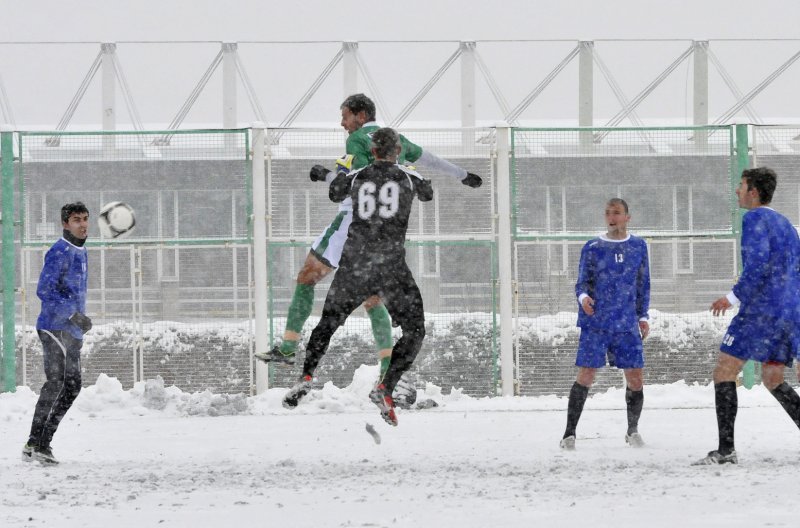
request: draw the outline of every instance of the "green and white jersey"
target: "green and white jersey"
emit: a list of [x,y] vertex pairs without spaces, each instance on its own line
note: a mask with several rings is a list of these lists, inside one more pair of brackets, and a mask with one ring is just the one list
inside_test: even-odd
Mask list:
[[[364,124],[361,128],[355,131],[348,136],[346,143],[346,155],[353,155],[353,158],[351,170],[357,170],[365,167],[373,162],[374,158],[371,151],[371,139],[372,133],[381,128],[376,122],[372,121]],[[400,135],[401,145],[401,152],[396,163],[402,165],[415,162],[423,155],[423,149],[410,141],[402,135]],[[339,211],[352,211],[352,201],[349,196],[339,206]]]
[[[380,128],[375,121],[365,124],[359,129],[350,134],[346,142],[346,154],[354,156],[352,169],[355,170],[365,167],[374,161],[371,151],[371,137],[374,132]],[[402,135],[400,135],[401,145],[401,152],[396,163],[403,165],[416,162],[422,155],[423,149],[410,141]]]

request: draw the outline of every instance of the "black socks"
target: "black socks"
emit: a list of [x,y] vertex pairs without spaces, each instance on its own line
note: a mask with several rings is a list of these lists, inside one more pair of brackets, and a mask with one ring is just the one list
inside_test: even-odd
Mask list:
[[770,392],[781,405],[798,428],[800,428],[800,396],[785,382],[783,382]]
[[627,408],[627,415],[628,427],[627,434],[630,435],[638,431],[638,423],[642,410],[644,397],[643,394],[643,390],[634,391],[627,387],[625,397]]
[[715,384],[715,396],[716,410],[719,434],[719,446],[718,451],[724,455],[730,454],[734,449],[734,427],[738,406],[738,399],[735,382],[722,382]]
[[577,424],[582,413],[583,408],[589,392],[589,388],[581,385],[575,381],[570,391],[567,416],[567,426],[563,438],[570,436],[575,436],[575,432]]

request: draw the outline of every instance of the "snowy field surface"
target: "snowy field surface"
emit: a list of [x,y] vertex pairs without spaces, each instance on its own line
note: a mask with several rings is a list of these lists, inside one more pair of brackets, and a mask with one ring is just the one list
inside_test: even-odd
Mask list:
[[[648,446],[636,450],[625,445],[624,391],[615,388],[589,398],[578,431],[577,451],[566,453],[557,448],[565,422],[566,399],[554,397],[472,399],[454,390],[446,395],[431,385],[419,397],[437,400],[438,408],[400,411],[397,429],[384,424],[367,397],[377,367],[360,367],[351,386],[341,389],[330,384],[314,392],[294,412],[281,408],[282,388],[251,398],[200,393],[188,394],[151,380],[125,392],[115,379],[103,376],[83,390],[55,437],[52,448],[62,464],[53,468],[20,461],[20,450],[26,439],[37,395],[23,386],[14,394],[0,394],[0,525],[4,527],[219,527],[223,526],[326,527],[511,527],[515,526],[670,527],[797,526],[800,485],[800,433],[764,388],[739,389],[740,408],[737,424],[738,466],[693,467],[689,464],[717,446],[712,387],[680,383],[647,387],[640,429]],[[365,430],[371,423],[380,435],[379,445]]]

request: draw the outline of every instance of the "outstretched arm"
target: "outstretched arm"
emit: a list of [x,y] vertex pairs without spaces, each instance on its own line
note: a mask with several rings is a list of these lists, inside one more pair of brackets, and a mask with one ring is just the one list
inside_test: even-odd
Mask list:
[[421,156],[414,162],[421,167],[431,170],[435,170],[449,175],[460,181],[464,184],[474,188],[480,187],[482,180],[479,176],[468,172],[464,169],[427,151],[423,151]]

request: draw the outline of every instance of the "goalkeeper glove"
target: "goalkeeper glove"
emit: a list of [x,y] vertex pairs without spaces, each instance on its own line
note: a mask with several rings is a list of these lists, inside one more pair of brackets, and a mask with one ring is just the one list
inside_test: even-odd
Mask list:
[[479,188],[482,184],[482,178],[474,173],[467,173],[467,176],[462,180],[462,184],[466,185],[472,188]]
[[325,167],[321,165],[314,165],[310,171],[309,176],[312,182],[321,181],[325,181],[327,176],[331,171]]
[[342,174],[348,174],[351,170],[354,157],[353,155],[346,155],[336,160],[336,164],[335,168],[337,175]]

